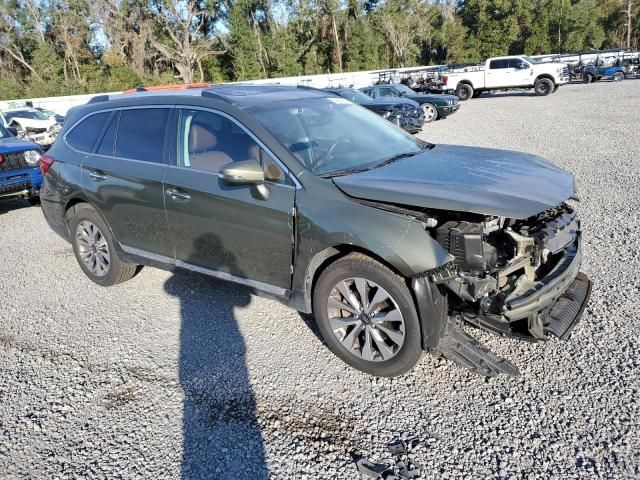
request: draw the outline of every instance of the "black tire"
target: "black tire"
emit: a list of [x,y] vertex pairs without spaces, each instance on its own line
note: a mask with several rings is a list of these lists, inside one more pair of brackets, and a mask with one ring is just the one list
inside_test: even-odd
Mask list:
[[28,197],[27,200],[31,206],[38,206],[41,204],[40,197],[38,196],[30,196],[32,197]]
[[534,90],[537,96],[545,96],[551,94],[555,86],[552,80],[545,78],[541,78],[536,81],[534,85]]
[[[104,220],[92,206],[85,203],[81,203],[69,209],[66,215],[67,224],[74,253],[77,261],[84,273],[94,282],[105,287],[115,285],[131,279],[139,270],[138,266],[123,262],[118,256],[115,249],[115,242],[110,229]],[[96,227],[101,237],[106,243],[108,258],[108,266],[105,273],[101,274],[94,273],[81,258],[81,248],[77,233],[81,223],[86,224],[92,224]]]
[[[314,288],[313,297],[313,311],[320,331],[326,343],[331,351],[349,365],[368,374],[388,377],[401,375],[412,369],[421,357],[422,353],[420,326],[413,298],[403,278],[378,262],[363,254],[353,253],[339,259],[328,266],[319,277]],[[345,347],[330,325],[328,302],[332,293],[339,282],[353,277],[358,277],[374,283],[386,291],[394,302],[392,308],[400,311],[404,325],[404,341],[389,359],[383,359],[382,351],[374,341],[380,360],[365,360]],[[354,337],[354,342],[363,343],[365,332]],[[368,294],[374,293],[379,290],[368,290]],[[343,337],[348,336],[346,329]]]
[[460,101],[465,101],[471,98],[472,98],[474,91],[471,85],[462,83],[457,86],[455,93],[458,97]]
[[624,80],[625,76],[623,72],[617,72],[613,75],[612,79],[614,82],[618,82]]
[[583,78],[584,82],[588,84],[593,82],[593,76],[589,74],[585,74]]

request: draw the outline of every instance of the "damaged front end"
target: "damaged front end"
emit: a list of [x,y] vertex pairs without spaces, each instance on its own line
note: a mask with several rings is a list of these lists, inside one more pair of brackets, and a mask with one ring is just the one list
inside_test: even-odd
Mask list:
[[18,133],[18,137],[32,142],[46,150],[52,145],[60,132],[62,127],[57,122],[47,126],[43,126],[41,122],[36,125],[32,125],[22,119],[14,119],[11,126],[15,127]]
[[439,243],[454,257],[452,261],[429,273],[432,283],[446,286],[451,293],[449,297],[450,307],[459,312],[464,321],[478,327],[504,335],[532,340],[542,340],[551,335],[564,339],[568,337],[587,303],[591,290],[591,281],[580,270],[582,255],[581,248],[580,223],[572,206],[565,203],[523,220],[496,217],[469,216],[439,221],[431,232]]

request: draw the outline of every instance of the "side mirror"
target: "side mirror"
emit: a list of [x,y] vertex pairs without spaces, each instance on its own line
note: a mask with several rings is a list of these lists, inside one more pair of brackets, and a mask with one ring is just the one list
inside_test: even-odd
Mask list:
[[526,63],[522,62],[524,63],[522,63],[518,65],[518,69],[529,69],[530,67],[530,65]]
[[17,137],[18,135],[18,129],[16,127],[10,126],[12,127],[7,127],[7,129],[12,135]]
[[265,180],[263,168],[257,160],[246,160],[245,161],[233,162],[226,165],[220,169],[220,175],[222,180],[230,184],[262,184]]
[[405,97],[406,96],[405,92],[399,92],[399,96],[401,97]]

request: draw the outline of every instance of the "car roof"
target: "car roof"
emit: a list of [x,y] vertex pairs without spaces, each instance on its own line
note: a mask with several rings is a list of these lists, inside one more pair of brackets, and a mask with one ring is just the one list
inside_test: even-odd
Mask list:
[[318,89],[304,86],[270,85],[246,84],[222,84],[204,88],[192,88],[180,90],[171,89],[163,90],[138,91],[112,95],[104,95],[95,97],[88,103],[98,103],[113,100],[119,100],[131,105],[135,104],[138,99],[170,96],[175,98],[186,97],[206,97],[223,101],[241,108],[249,107],[277,101],[308,98],[327,97],[328,93]]

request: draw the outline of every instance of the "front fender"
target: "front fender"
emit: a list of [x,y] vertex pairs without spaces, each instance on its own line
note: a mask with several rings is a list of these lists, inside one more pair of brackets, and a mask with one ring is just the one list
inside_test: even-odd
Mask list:
[[329,193],[316,188],[312,194],[307,190],[299,190],[296,200],[296,243],[292,287],[293,291],[304,292],[308,296],[315,269],[327,258],[342,248],[348,248],[368,252],[374,257],[381,260],[405,277],[417,276],[449,261],[451,257],[427,232],[420,221],[410,215],[392,212],[371,206],[357,203],[345,195],[331,184]]

